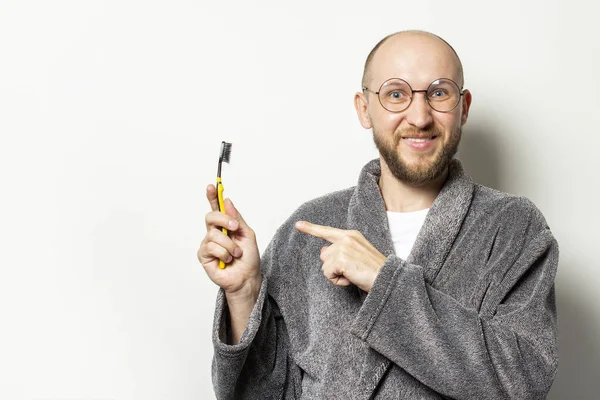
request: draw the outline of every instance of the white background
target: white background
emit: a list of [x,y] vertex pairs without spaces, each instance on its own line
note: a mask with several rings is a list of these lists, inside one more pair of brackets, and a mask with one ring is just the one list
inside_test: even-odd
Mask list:
[[531,198],[545,215],[562,249],[557,291],[560,320],[560,368],[550,399],[593,399],[600,393],[600,271],[598,267],[598,161],[600,114],[600,34],[595,3],[580,1],[479,2],[417,1],[370,2],[237,2],[109,0],[67,1],[0,0],[0,240],[0,399],[165,399],[188,400],[213,398],[210,376],[211,330],[215,290],[196,259],[196,250],[204,234],[205,186],[213,182],[221,139],[233,142],[232,163],[224,167],[225,194],[231,197],[258,235],[262,251],[278,226],[302,201],[355,184],[361,166],[377,155],[369,132],[360,128],[351,100],[359,88],[364,59],[374,44],[385,35],[402,29],[425,29],[441,35],[455,47],[464,64],[466,83],[474,98],[460,153],[465,166],[478,182]]

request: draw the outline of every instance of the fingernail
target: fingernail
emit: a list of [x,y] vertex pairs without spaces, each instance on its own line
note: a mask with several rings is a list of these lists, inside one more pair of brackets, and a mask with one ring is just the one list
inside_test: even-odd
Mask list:
[[228,227],[231,229],[236,229],[238,224],[237,221],[233,220],[230,220],[228,223]]
[[296,227],[300,228],[304,226],[305,225],[304,221],[299,221],[297,222],[296,223]]
[[242,250],[240,249],[242,248],[236,247],[234,251],[234,256],[237,258],[241,256],[242,254]]
[[229,254],[225,262],[226,263],[230,263],[232,261],[233,257],[230,255]]

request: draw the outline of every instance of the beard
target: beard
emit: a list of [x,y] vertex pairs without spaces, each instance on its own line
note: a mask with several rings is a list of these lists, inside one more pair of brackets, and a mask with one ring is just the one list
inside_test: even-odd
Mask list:
[[411,129],[395,132],[394,136],[388,139],[373,126],[373,138],[376,146],[381,156],[394,176],[399,180],[405,183],[413,185],[421,185],[432,181],[444,174],[454,156],[456,155],[460,141],[462,132],[462,127],[460,126],[451,132],[448,143],[446,144],[433,155],[424,155],[418,163],[413,164],[409,164],[401,158],[398,152],[398,146],[403,136],[414,133],[418,133],[433,136],[437,136],[437,140],[441,140],[443,134],[442,130],[434,128],[423,131],[419,131],[415,129]]

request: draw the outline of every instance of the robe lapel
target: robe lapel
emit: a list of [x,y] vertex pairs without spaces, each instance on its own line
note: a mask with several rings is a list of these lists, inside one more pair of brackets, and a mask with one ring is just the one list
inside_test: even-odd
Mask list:
[[352,196],[349,203],[347,221],[348,229],[352,229],[360,231],[366,239],[384,255],[387,256],[395,253],[389,229],[385,206],[378,184],[378,181],[381,174],[379,160],[375,159],[364,166],[360,174],[358,183]]
[[[453,159],[450,166],[448,179],[434,202],[418,235],[415,243],[407,261],[423,267],[426,281],[430,284],[435,279],[459,231],[470,205],[473,193],[474,185],[470,178],[465,174],[461,164],[458,160]],[[347,228],[359,230],[371,244],[375,246],[383,255],[387,256],[395,253],[389,229],[385,206],[378,184],[381,173],[379,159],[371,161],[362,169],[357,186],[350,200],[347,219]]]
[[423,267],[426,282],[431,284],[437,276],[459,232],[472,200],[474,185],[469,176],[465,174],[461,164],[457,159],[451,161],[448,179],[432,205],[409,256],[407,262]]

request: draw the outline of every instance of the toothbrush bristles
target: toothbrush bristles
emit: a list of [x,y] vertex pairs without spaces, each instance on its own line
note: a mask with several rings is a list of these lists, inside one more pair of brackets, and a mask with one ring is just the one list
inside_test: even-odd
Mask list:
[[221,153],[221,158],[223,162],[229,163],[230,161],[231,151],[232,147],[232,143],[224,142],[223,140],[222,144]]

